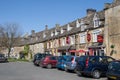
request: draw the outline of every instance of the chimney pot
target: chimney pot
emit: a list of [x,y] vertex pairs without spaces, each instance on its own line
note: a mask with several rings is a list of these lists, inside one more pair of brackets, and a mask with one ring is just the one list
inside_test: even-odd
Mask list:
[[35,32],[35,30],[31,30],[31,34],[34,34]]
[[105,9],[109,9],[111,7],[111,3],[105,3],[104,8]]
[[45,25],[45,30],[48,30],[48,25]]
[[96,12],[96,9],[94,9],[90,8],[92,9],[87,9],[87,14],[88,16]]

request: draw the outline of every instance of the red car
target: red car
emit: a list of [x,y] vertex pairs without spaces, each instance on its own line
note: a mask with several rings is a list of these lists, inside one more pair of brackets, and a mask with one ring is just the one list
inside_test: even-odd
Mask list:
[[47,56],[41,60],[40,65],[41,67],[45,67],[49,69],[55,67],[56,67],[57,61],[57,57],[55,56]]

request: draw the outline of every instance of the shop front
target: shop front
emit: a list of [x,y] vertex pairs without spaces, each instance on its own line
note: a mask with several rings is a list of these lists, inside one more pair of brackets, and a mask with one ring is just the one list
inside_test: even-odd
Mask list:
[[[94,42],[90,45],[88,47],[88,52],[87,50],[86,55],[93,55],[98,56],[96,55],[101,56],[105,55],[104,48],[105,50],[105,45],[103,45],[103,35],[101,34],[100,33],[100,31],[102,30],[94,30],[98,32],[99,32],[99,33],[99,34],[96,34],[96,40],[94,37]],[[91,41],[88,39],[92,39],[88,37],[87,39],[89,43]],[[95,33],[94,36],[95,38]]]
[[[75,50],[75,46],[61,46],[63,47],[59,47],[58,50],[58,54],[61,55],[75,55],[75,52],[73,50]],[[71,49],[72,51],[73,52],[69,52]]]
[[87,55],[100,56],[104,56],[105,54],[104,50],[105,46],[103,45],[99,45],[101,46],[97,45],[95,46],[90,46],[88,47],[88,51]]
[[70,50],[68,51],[72,54],[70,55],[79,56],[79,54],[84,55],[86,51],[82,49],[78,50]]
[[88,47],[89,54],[88,52],[89,55],[93,55],[104,56],[105,55],[104,48],[105,50],[105,45],[103,43],[103,35],[97,35],[97,42],[92,44],[92,45]]

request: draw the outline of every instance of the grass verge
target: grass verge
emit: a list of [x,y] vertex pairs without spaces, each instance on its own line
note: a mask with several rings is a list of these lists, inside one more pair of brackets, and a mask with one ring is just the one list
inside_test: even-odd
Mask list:
[[11,62],[18,62],[16,61],[25,62],[29,62],[29,60],[23,59],[18,59],[12,58],[8,58],[8,61]]

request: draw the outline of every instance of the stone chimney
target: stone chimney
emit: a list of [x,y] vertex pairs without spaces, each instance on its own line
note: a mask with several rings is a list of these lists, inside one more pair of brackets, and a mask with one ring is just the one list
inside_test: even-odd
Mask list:
[[120,0],[114,0],[114,3],[119,3],[120,1]]
[[115,6],[120,5],[120,0],[114,0],[113,5]]
[[45,25],[45,30],[48,30],[48,25]]
[[35,30],[31,30],[31,34],[34,34],[35,32]]
[[59,27],[60,25],[61,24],[56,24],[56,27]]
[[87,16],[88,16],[96,12],[96,9],[87,9],[86,12],[87,12]]
[[61,24],[56,24],[55,26],[57,30],[59,29],[60,25]]
[[104,10],[109,9],[111,7],[111,3],[105,3],[104,8]]

